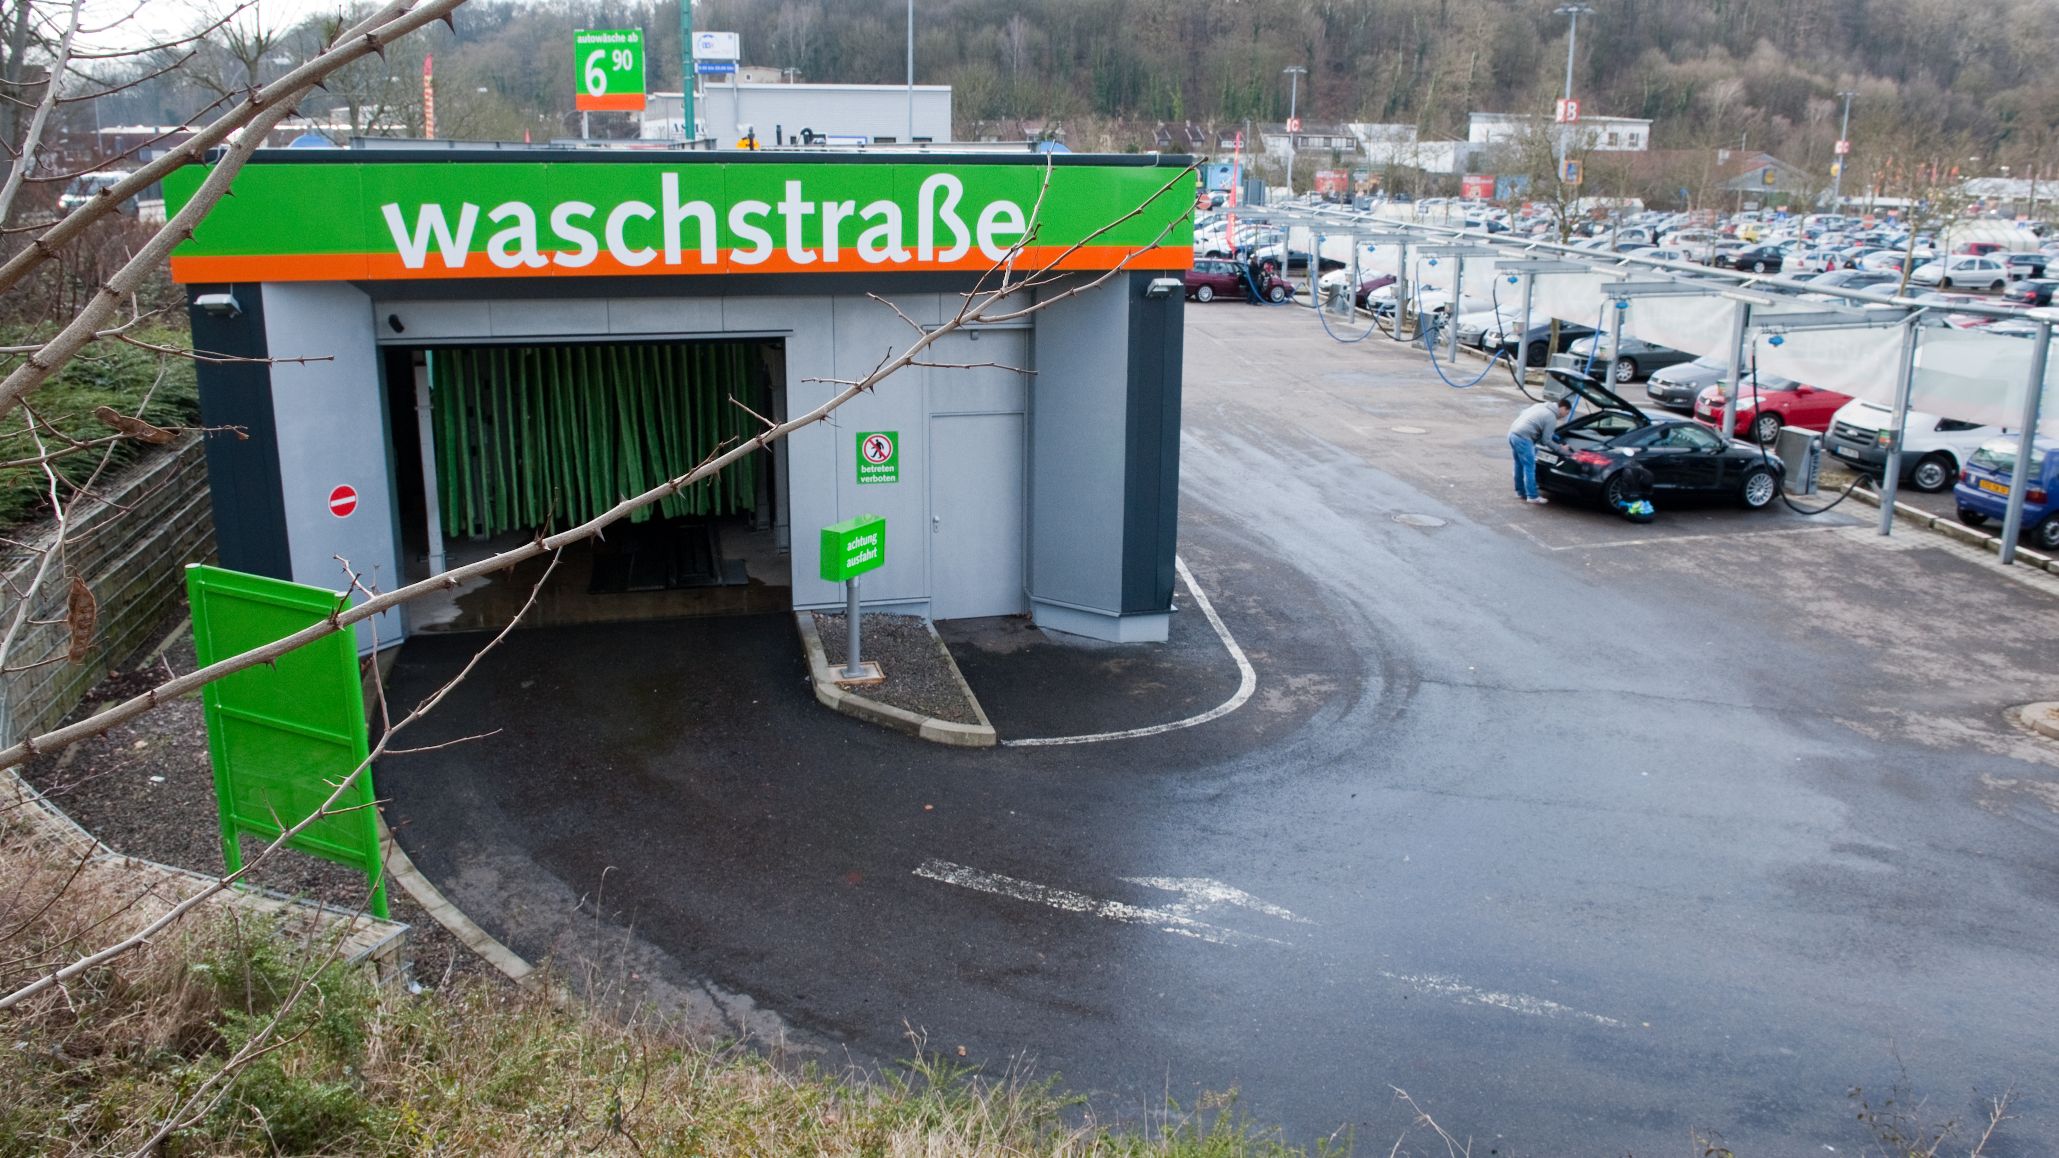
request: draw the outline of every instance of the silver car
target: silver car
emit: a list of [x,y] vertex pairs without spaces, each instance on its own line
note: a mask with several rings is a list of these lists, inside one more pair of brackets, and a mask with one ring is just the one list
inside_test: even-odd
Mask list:
[[[1658,404],[1671,409],[1691,412],[1701,391],[1709,386],[1728,383],[1730,372],[1727,361],[1717,357],[1705,356],[1664,368],[1653,374],[1647,382],[1647,395]],[[1760,374],[1757,378],[1758,387],[1765,390],[1783,389],[1793,384],[1791,380],[1769,374]]]

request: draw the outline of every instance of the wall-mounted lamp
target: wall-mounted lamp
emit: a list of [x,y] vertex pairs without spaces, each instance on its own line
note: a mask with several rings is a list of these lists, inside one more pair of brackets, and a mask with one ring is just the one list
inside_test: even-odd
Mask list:
[[397,314],[389,314],[386,320],[389,327],[396,333],[401,333],[405,331],[405,326]]
[[202,294],[196,297],[194,303],[197,308],[206,313],[217,317],[234,318],[242,315],[240,304],[231,292]]
[[1164,277],[1152,279],[1145,288],[1145,297],[1155,299],[1167,298],[1177,293],[1184,294],[1184,281],[1179,278]]

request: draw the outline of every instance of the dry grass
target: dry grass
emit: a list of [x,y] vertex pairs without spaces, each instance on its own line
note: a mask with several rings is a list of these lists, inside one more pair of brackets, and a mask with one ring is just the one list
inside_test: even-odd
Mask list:
[[[883,1074],[829,1073],[741,1047],[708,1047],[650,1020],[612,1018],[550,996],[548,990],[465,985],[417,994],[376,985],[307,937],[286,937],[275,921],[227,908],[197,915],[146,948],[0,1017],[0,1155],[133,1153],[172,1115],[192,1120],[156,1149],[161,1154],[601,1154],[971,1156],[1279,1155],[1301,1153],[1241,1121],[1229,1097],[1192,1112],[1169,1111],[1144,1129],[1105,1130],[1049,1083],[1015,1071],[982,1077],[917,1048],[913,1059]],[[146,918],[117,874],[79,871],[77,849],[37,835],[0,810],[0,984],[13,984]],[[216,1099],[204,1086],[238,1051],[255,1052]]]

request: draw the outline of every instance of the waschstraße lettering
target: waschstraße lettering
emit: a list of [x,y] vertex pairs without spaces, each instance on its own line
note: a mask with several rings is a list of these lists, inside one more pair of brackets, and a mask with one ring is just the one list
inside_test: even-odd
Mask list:
[[[759,266],[780,251],[793,266],[841,262],[846,239],[854,239],[856,259],[866,264],[956,263],[975,245],[988,262],[1000,262],[1027,231],[1026,208],[1010,200],[991,200],[970,222],[962,212],[964,182],[949,173],[937,173],[920,183],[912,223],[895,200],[812,200],[800,180],[787,180],[778,203],[743,198],[727,207],[726,227],[746,245],[729,250],[728,260],[735,265]],[[484,220],[496,229],[486,239],[484,258],[500,269],[584,268],[594,263],[603,245],[612,261],[634,269],[660,260],[666,266],[696,265],[712,269],[718,262],[718,209],[708,200],[682,198],[678,173],[659,173],[653,200],[624,200],[604,210],[586,201],[567,200],[545,212],[525,201],[509,200],[484,211]],[[411,221],[402,203],[390,202],[379,207],[403,263],[410,270],[424,269],[434,256],[447,269],[462,269],[473,256],[473,240],[480,227],[482,205],[467,201],[452,214],[441,204],[415,205]],[[660,245],[632,245],[625,237],[631,221],[659,223]]]

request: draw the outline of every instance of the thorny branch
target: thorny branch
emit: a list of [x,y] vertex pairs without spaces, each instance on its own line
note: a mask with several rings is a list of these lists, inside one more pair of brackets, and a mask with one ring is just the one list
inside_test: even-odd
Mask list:
[[561,560],[561,549],[553,549],[551,561],[523,605],[504,628],[468,660],[462,669],[386,731],[365,758],[340,780],[320,805],[300,821],[286,828],[240,868],[216,878],[126,938],[47,973],[0,998],[0,1009],[9,1009],[36,995],[142,946],[210,898],[232,887],[317,821],[347,811],[337,807],[375,761],[387,753],[394,737],[437,708],[522,621]]

